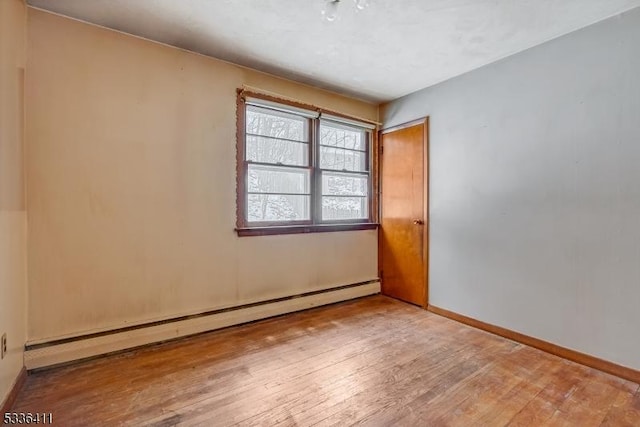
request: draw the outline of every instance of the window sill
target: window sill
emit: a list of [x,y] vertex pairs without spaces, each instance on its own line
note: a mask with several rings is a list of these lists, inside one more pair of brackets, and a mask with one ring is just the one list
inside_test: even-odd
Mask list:
[[236,228],[236,231],[239,237],[272,235],[291,234],[316,233],[350,231],[378,229],[379,225],[378,223],[359,223],[351,224],[327,224],[305,225],[283,226],[256,227],[244,228]]

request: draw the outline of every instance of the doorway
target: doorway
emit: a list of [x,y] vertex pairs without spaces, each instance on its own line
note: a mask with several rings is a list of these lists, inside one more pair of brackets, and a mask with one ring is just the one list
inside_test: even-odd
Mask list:
[[380,182],[380,202],[379,259],[382,294],[426,308],[428,303],[428,174],[428,118],[423,119],[381,131]]

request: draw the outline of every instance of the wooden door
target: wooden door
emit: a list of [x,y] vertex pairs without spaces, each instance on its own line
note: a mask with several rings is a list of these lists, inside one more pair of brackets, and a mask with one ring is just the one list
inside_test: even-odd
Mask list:
[[427,150],[428,120],[422,120],[417,123],[382,132],[381,141],[381,223],[379,239],[380,273],[383,294],[414,304],[427,307],[427,246],[428,242],[426,176],[425,162]]

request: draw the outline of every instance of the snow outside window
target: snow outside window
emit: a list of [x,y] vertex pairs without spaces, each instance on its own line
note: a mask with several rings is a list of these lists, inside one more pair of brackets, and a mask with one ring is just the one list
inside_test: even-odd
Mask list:
[[372,129],[350,120],[335,116],[323,116],[320,112],[297,109],[267,101],[263,103],[249,102],[242,104],[244,111],[244,144],[238,172],[243,178],[239,183],[238,197],[243,197],[239,220],[243,227],[272,227],[293,225],[308,226],[320,226],[336,224],[366,224],[371,222],[371,151]]

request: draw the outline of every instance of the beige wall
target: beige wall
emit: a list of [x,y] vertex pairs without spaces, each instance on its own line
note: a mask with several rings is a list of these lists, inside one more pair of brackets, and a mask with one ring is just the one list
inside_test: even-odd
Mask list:
[[24,139],[23,135],[24,123],[24,99],[23,95],[26,10],[22,0],[0,0],[0,334],[7,333],[8,353],[0,363],[0,404],[5,398],[23,365],[23,351],[26,334],[26,217],[24,194]]
[[377,278],[377,239],[375,231],[241,238],[235,236],[235,89],[246,84],[350,114],[375,120],[378,111],[375,106],[201,56],[35,10],[28,10],[27,146],[27,179],[29,214],[28,264],[29,268],[29,342],[33,342],[229,306]]

